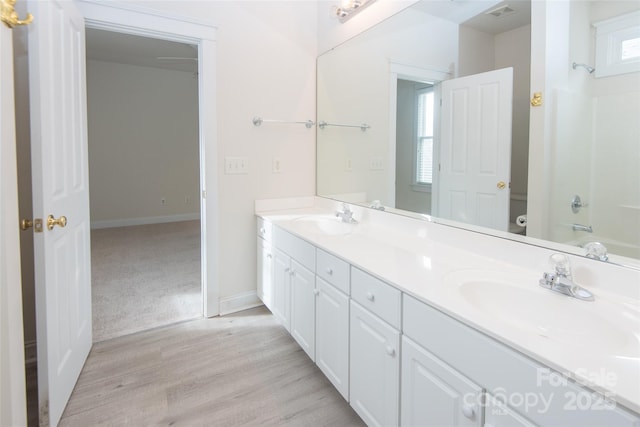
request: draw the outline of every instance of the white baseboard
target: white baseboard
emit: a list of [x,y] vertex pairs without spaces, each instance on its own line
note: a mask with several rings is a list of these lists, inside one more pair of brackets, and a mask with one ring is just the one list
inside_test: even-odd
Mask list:
[[119,227],[139,225],[155,224],[162,223],[176,222],[196,220],[200,219],[200,212],[196,213],[190,213],[167,216],[145,217],[113,220],[93,221],[91,223],[91,229],[98,229]]
[[37,362],[37,345],[36,341],[25,341],[24,346],[25,344],[25,365],[29,365],[36,364]]
[[250,291],[227,297],[221,298],[219,304],[221,316],[245,310],[263,305],[262,301],[257,296],[256,291]]

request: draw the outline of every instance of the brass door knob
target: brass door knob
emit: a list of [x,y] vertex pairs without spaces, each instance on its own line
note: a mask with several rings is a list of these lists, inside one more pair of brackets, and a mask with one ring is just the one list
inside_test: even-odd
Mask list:
[[67,218],[64,216],[59,217],[61,218],[55,219],[53,215],[49,215],[47,219],[47,230],[51,230],[57,225],[63,228],[65,227],[67,223]]
[[505,188],[506,187],[506,183],[503,181],[499,181],[501,182],[498,182],[496,186],[497,186],[497,188],[501,190]]

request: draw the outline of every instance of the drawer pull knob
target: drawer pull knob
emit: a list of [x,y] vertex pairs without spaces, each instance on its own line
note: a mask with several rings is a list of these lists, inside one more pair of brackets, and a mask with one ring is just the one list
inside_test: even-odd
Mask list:
[[462,412],[465,417],[472,420],[475,414],[475,410],[473,406],[471,405],[463,405],[462,408]]
[[366,294],[366,298],[370,301],[374,301],[375,299],[375,295],[371,292],[367,292]]
[[264,227],[261,227],[260,230],[259,229],[261,235],[264,235],[266,231]]
[[271,259],[272,258],[272,254],[268,254],[266,255],[268,259]]
[[326,271],[328,275],[332,275],[333,273],[333,272],[332,268],[327,268],[327,270]]
[[285,274],[286,273],[290,272],[290,268],[288,267],[286,268],[285,268],[284,272],[285,270]]
[[315,296],[319,296],[320,292],[318,289],[314,289],[313,292]]
[[395,354],[395,349],[391,346],[387,346],[386,349],[386,351],[388,355],[393,357]]

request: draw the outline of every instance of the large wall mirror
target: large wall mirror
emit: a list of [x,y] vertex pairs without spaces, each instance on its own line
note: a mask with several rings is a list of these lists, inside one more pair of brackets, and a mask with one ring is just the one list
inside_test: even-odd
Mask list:
[[[613,262],[638,267],[640,263],[640,45],[640,3],[627,1],[529,2],[422,0],[318,57],[317,194],[395,213],[433,218],[431,219],[522,240],[555,242],[548,245],[585,256],[592,241],[605,245]],[[533,81],[541,74],[546,81],[541,107],[532,106]],[[542,22],[549,16],[556,22]],[[599,256],[597,244],[592,255]],[[542,120],[536,113],[545,110]],[[608,42],[609,51],[601,51]]]

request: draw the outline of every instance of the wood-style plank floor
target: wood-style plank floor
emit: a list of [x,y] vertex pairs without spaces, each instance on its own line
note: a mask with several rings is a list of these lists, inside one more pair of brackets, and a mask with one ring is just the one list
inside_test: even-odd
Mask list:
[[94,345],[61,420],[60,426],[268,426],[360,426],[365,425],[282,326],[278,325],[266,308],[261,307],[229,316],[191,321],[101,342]]

